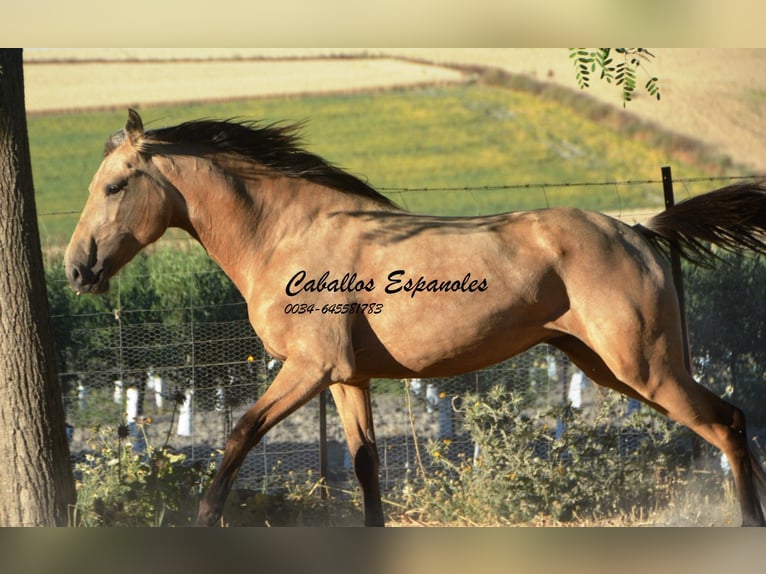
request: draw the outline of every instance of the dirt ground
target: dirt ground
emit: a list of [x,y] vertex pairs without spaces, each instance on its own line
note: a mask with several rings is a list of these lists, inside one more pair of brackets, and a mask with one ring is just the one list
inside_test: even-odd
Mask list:
[[[161,103],[362,90],[415,85],[466,81],[470,78],[444,65],[460,63],[495,67],[577,89],[572,64],[565,49],[437,49],[433,48],[391,49],[112,49],[49,49],[25,51],[25,75],[27,107],[30,112],[147,105]],[[640,93],[626,110],[665,129],[706,142],[712,149],[755,173],[766,173],[764,137],[766,130],[766,49],[657,49],[655,59],[647,64],[646,79],[655,74],[660,80],[662,99],[660,103]],[[622,106],[616,88],[596,81],[588,93],[618,107]]]

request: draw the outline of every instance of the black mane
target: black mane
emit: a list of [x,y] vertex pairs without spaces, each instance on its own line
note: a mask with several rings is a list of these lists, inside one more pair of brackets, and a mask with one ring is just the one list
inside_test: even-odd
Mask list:
[[[299,132],[303,124],[274,124],[263,126],[255,122],[227,120],[210,120],[205,119],[187,122],[174,126],[145,131],[139,146],[140,151],[151,154],[179,155],[185,152],[206,155],[221,153],[236,154],[275,170],[288,177],[304,179],[342,192],[364,196],[387,205],[394,205],[391,201],[361,180],[300,147]],[[107,152],[124,138],[124,132],[121,138],[118,133],[107,142]]]

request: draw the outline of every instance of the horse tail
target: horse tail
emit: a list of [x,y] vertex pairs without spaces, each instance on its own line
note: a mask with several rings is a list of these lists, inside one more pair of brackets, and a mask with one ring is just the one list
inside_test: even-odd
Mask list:
[[714,245],[725,251],[736,252],[747,250],[766,255],[766,186],[763,181],[735,184],[685,200],[655,216],[643,224],[638,224],[633,227],[652,243],[665,251],[672,246],[677,247],[683,257],[699,265],[711,266],[721,258],[710,246]]

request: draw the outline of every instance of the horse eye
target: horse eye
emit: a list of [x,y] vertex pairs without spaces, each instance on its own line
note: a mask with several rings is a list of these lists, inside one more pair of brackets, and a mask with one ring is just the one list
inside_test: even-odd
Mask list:
[[105,193],[108,195],[113,195],[118,193],[124,189],[127,185],[127,181],[122,181],[115,184],[107,184],[105,187]]

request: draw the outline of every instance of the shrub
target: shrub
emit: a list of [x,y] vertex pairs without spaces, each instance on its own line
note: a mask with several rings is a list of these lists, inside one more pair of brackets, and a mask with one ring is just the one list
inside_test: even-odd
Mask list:
[[167,447],[156,448],[148,443],[143,427],[151,421],[144,419],[137,422],[137,429],[146,444],[144,451],[138,453],[130,439],[127,424],[116,427],[95,425],[92,429],[92,452],[85,456],[85,461],[75,464],[77,502],[71,513],[71,523],[75,526],[177,526],[191,524],[196,515],[198,496],[212,477],[215,465],[196,462],[189,464],[184,453],[178,453]]
[[[189,462],[185,455],[165,446],[157,448],[149,444],[145,427],[151,420],[141,418],[136,428],[145,447],[141,453],[133,445],[139,441],[130,438],[127,424],[116,427],[96,425],[92,427],[92,452],[86,455],[85,461],[75,464],[77,503],[71,510],[70,524],[79,527],[112,527],[181,526],[193,524],[201,495],[211,480],[215,470],[215,462]],[[310,470],[305,473],[281,470],[279,462],[271,471],[271,480],[258,491],[234,489],[229,496],[224,510],[222,524],[229,526],[326,526],[359,524],[360,501],[353,493],[341,493],[338,497],[330,496],[322,480],[317,480]],[[327,496],[319,496],[324,489]]]
[[[549,519],[564,522],[576,519],[604,518],[666,501],[681,475],[680,464],[687,455],[677,447],[680,428],[665,420],[636,413],[629,416],[620,416],[620,397],[610,392],[590,421],[581,411],[565,406],[555,407],[542,414],[532,414],[523,398],[501,387],[495,387],[481,401],[470,395],[462,401],[464,424],[479,452],[474,461],[462,456],[451,457],[449,441],[431,442],[428,450],[435,467],[417,482],[409,482],[402,494],[406,506],[417,509],[421,519],[443,522],[460,522],[482,524],[507,524]],[[557,420],[563,429],[556,433]]]

